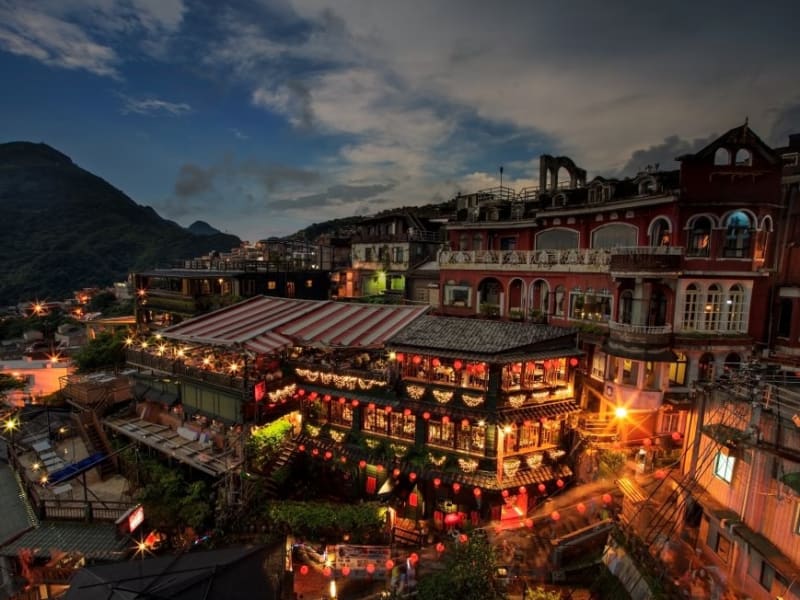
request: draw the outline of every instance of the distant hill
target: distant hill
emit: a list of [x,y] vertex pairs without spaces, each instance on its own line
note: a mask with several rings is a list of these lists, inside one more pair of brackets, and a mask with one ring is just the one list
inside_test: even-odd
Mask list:
[[215,235],[222,234],[222,232],[203,221],[196,221],[186,228],[186,229],[193,234],[199,236],[210,236]]
[[201,235],[162,218],[152,208],[139,205],[109,183],[74,164],[69,157],[47,145],[27,142],[0,143],[0,207],[3,217],[3,239],[0,248],[0,305],[36,299],[46,300],[68,298],[74,290],[89,286],[106,285],[125,279],[130,271],[165,264],[172,260],[202,255],[213,249],[227,250],[241,244],[236,236],[223,234],[206,224]]

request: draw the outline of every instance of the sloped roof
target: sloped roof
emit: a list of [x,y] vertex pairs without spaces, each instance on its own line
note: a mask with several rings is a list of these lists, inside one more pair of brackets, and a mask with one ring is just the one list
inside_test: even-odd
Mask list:
[[722,147],[729,148],[732,146],[743,146],[751,149],[758,154],[766,161],[773,164],[778,164],[781,160],[780,156],[769,146],[760,139],[749,127],[747,121],[743,125],[733,128],[694,154],[687,154],[676,158],[676,160],[689,162],[693,161],[712,160],[718,148]]
[[254,352],[268,353],[280,350],[296,343],[334,347],[368,348],[382,346],[384,341],[427,312],[429,306],[380,305],[292,299],[258,296],[237,304],[183,322],[162,331],[163,337],[197,343],[225,346],[239,345]]
[[49,558],[53,549],[68,553],[78,553],[90,560],[118,560],[124,555],[130,543],[124,539],[119,539],[115,524],[99,523],[67,522],[45,521],[0,549],[0,555],[13,558],[23,549],[32,549],[34,557]]
[[434,350],[443,350],[489,356],[501,353],[533,351],[549,348],[567,349],[575,347],[574,330],[555,326],[471,318],[438,317],[425,315],[417,319],[388,340],[389,347],[410,347]]

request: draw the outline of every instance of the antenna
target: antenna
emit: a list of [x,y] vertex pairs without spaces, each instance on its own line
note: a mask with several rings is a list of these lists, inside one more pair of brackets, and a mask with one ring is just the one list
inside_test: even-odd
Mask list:
[[500,186],[502,189],[503,181],[503,174],[504,168],[502,165],[499,167],[500,179]]

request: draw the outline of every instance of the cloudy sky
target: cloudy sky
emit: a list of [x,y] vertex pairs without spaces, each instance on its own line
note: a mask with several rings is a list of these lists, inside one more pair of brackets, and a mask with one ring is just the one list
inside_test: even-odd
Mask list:
[[789,131],[800,132],[800,80],[797,76],[800,44],[793,18],[796,0],[768,2],[595,2],[447,0],[259,0],[228,2],[213,0],[0,0],[0,142],[16,140],[44,141],[162,215],[186,226],[198,219],[248,240],[289,234],[309,224],[337,217],[373,213],[388,207],[444,201],[456,194],[496,185],[503,164],[503,183],[519,189],[536,183],[539,154],[569,155],[592,176],[632,174],[649,163],[674,168],[673,157],[697,148],[746,119],[767,143],[785,145]]

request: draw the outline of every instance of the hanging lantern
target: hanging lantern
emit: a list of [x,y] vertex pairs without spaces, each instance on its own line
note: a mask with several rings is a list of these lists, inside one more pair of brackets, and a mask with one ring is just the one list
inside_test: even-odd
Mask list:
[[415,472],[410,472],[412,473],[409,473],[409,480],[412,482],[416,481],[417,475]]
[[305,395],[305,390],[301,388],[297,390],[297,395],[301,397]]
[[643,445],[646,447],[650,447],[652,444],[652,440],[649,438],[645,438],[643,441]]
[[612,501],[612,497],[610,494],[606,493],[602,495],[602,500],[604,504],[610,504]]
[[312,454],[313,456],[317,456],[319,454],[319,450],[317,448],[313,448],[315,449],[312,449]]
[[362,461],[359,461],[359,468],[364,469],[366,468],[367,464],[368,463],[364,460],[360,460]]
[[439,367],[441,364],[441,362],[439,358],[433,358],[431,362],[432,366],[435,367]]
[[386,406],[384,409],[385,413],[389,414],[390,413],[392,412],[392,407],[390,406]]
[[419,556],[416,552],[412,552],[409,557],[410,562],[415,565],[419,562]]
[[674,441],[680,441],[682,436],[681,432],[678,431],[674,431],[671,436]]
[[418,365],[421,364],[422,360],[421,356],[417,355],[416,355],[412,358],[412,362],[414,365]]
[[426,420],[430,419],[431,415],[430,413],[426,411],[422,415],[423,419]]
[[526,495],[527,493],[527,488],[524,486],[520,486],[518,491],[520,495]]
[[586,505],[582,503],[578,503],[576,507],[577,511],[582,515],[586,514]]
[[405,357],[403,353],[396,353],[395,357],[398,363],[402,363],[404,361]]
[[658,479],[665,479],[666,477],[666,473],[667,472],[662,469],[657,469],[654,475]]
[[385,566],[387,570],[387,571],[391,571],[393,569],[394,565],[394,561],[390,559],[389,559],[385,561]]
[[508,498],[509,494],[508,490],[504,490],[506,489],[502,490],[501,494],[503,498]]
[[577,367],[579,363],[579,361],[576,357],[572,357],[569,362],[570,366],[575,367]]
[[368,563],[366,566],[366,570],[369,575],[372,575],[375,571],[375,567],[374,563]]
[[340,458],[340,462],[344,464],[345,463],[347,462],[347,458],[345,456],[341,456]]
[[459,537],[459,542],[464,543],[465,543],[468,541],[468,537],[467,535],[462,533]]
[[326,394],[323,396],[323,400],[326,402],[330,402],[332,398],[330,394]]
[[543,362],[543,365],[545,369],[549,369],[551,366],[552,362],[548,359]]
[[323,573],[325,577],[330,577],[332,573],[332,572],[331,568],[326,566],[326,567],[323,568]]
[[406,417],[411,416],[412,412],[410,408],[405,408],[403,412],[403,415],[406,416]]
[[546,487],[544,483],[540,483],[538,486],[538,491],[543,494],[545,493],[546,489]]
[[342,575],[346,577],[350,574],[351,570],[349,566],[346,565],[342,567],[341,571]]
[[441,483],[441,479],[437,477],[433,479],[433,484],[435,488],[437,488],[439,487]]
[[338,400],[339,403],[341,404],[345,404],[346,402],[346,398],[344,397],[340,397]]
[[551,519],[555,522],[559,521],[561,517],[560,513],[557,511],[553,511],[551,514]]
[[325,460],[329,460],[331,459],[333,455],[331,451],[326,451],[324,455]]
[[445,547],[444,543],[440,542],[438,542],[435,547],[436,551],[440,554],[444,552],[445,548]]
[[395,468],[393,471],[393,475],[396,479],[397,478],[400,476],[401,472],[399,468]]
[[452,485],[453,492],[457,494],[460,490],[461,486],[458,482],[454,482]]
[[480,497],[481,495],[481,490],[478,486],[473,489],[473,493],[475,497]]
[[304,444],[300,444],[298,447],[298,449],[300,452],[304,452],[305,450],[305,446]]
[[481,374],[485,373],[485,365],[482,363],[480,363],[475,366],[475,369],[476,373]]
[[520,363],[516,363],[512,365],[512,372],[516,374],[517,374],[521,373],[522,369],[522,367]]
[[453,368],[456,370],[460,370],[463,366],[463,364],[461,360],[455,360],[453,363]]
[[469,419],[464,418],[461,422],[462,427],[465,428],[469,427],[470,424]]
[[565,484],[563,480],[559,478],[556,482],[557,487],[559,488],[563,488]]
[[377,465],[376,466],[376,471],[379,473],[383,472],[384,468],[383,465],[379,464]]
[[315,401],[318,396],[318,393],[316,392],[311,392],[309,395],[309,399],[313,401],[314,399]]
[[375,410],[376,406],[375,403],[369,403],[368,405],[368,409],[371,410]]
[[354,407],[357,407],[359,404],[359,400],[355,399],[351,401],[351,405]]
[[300,567],[300,571],[301,575],[307,575],[309,571],[309,567],[307,565],[303,565]]
[[443,424],[447,424],[451,421],[450,420],[449,416],[445,415],[446,416],[443,416],[441,421],[442,423]]
[[528,528],[533,528],[534,524],[534,522],[532,518],[526,518],[524,521],[525,526]]

